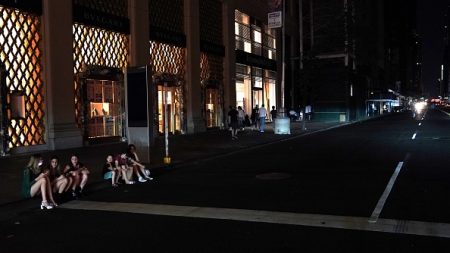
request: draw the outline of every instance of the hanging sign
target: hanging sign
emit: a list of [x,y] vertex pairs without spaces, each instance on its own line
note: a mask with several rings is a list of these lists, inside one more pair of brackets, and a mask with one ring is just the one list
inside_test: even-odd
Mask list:
[[268,27],[271,28],[277,28],[282,27],[282,12],[280,11],[276,11],[278,12],[274,12],[268,13]]

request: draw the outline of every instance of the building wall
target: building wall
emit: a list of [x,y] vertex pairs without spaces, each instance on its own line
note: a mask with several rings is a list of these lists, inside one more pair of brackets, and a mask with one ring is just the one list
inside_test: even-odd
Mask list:
[[[102,74],[106,70],[124,76],[126,67],[161,64],[173,54],[165,54],[164,58],[152,60],[152,47],[157,44],[165,50],[176,52],[177,57],[181,57],[186,64],[176,63],[183,70],[175,73],[181,75],[183,96],[182,105],[182,133],[189,134],[206,130],[204,88],[202,81],[221,87],[219,103],[222,108],[216,127],[225,127],[227,105],[235,103],[236,54],[235,50],[234,11],[238,9],[267,24],[267,2],[262,0],[244,1],[230,0],[216,1],[194,0],[149,1],[129,0],[99,1],[93,0],[70,0],[58,1],[42,0],[40,19],[41,27],[39,32],[41,55],[40,77],[42,81],[42,109],[36,111],[42,115],[43,126],[37,131],[33,130],[32,142],[11,146],[9,152],[17,153],[78,147],[88,144],[82,141],[86,138],[83,126],[84,119],[81,90],[82,84],[78,83],[79,73],[83,73],[87,66],[101,66],[94,70],[94,74]],[[123,41],[122,47],[125,51],[115,54],[110,58],[102,58],[100,50],[113,46],[110,42]],[[79,37],[89,36],[92,41],[102,36],[106,44],[79,44]],[[277,76],[272,80],[277,80],[277,99],[279,101],[281,72],[277,71]],[[281,69],[281,54],[277,52],[276,65],[277,69]],[[172,6],[168,12],[155,11],[160,6]],[[281,49],[281,33],[277,33],[277,50]],[[169,33],[161,34],[160,28],[168,29]],[[290,51],[296,51],[295,43],[291,43]],[[82,26],[93,27],[88,29],[75,29]],[[209,11],[220,18],[211,18]],[[22,7],[30,6],[17,0]],[[104,34],[115,35],[106,39]],[[164,69],[162,65],[152,70]],[[31,107],[39,107],[39,104],[31,104]],[[88,24],[83,23],[83,18],[88,20]],[[79,6],[88,12],[80,11]],[[103,15],[100,19],[95,13]],[[74,34],[78,30],[83,32]]]

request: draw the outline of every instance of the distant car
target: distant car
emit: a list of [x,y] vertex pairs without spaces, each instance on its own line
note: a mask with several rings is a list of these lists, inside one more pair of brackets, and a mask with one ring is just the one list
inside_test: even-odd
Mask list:
[[405,111],[405,107],[403,106],[394,106],[393,109],[394,112],[401,112]]

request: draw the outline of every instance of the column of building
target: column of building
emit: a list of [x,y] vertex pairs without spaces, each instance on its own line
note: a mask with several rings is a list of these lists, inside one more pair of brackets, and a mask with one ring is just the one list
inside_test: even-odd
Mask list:
[[43,36],[45,40],[44,46],[46,91],[48,129],[47,127],[48,145],[51,150],[67,148],[78,147],[82,145],[82,134],[75,121],[74,108],[73,68],[72,53],[73,38],[72,29],[72,1],[59,1],[43,0],[43,23],[45,28]]
[[184,11],[185,17],[186,51],[186,86],[187,98],[185,103],[187,122],[187,133],[193,133],[205,131],[206,127],[203,119],[201,113],[202,104],[201,103],[200,66],[200,47],[199,24],[200,19],[199,16],[199,0],[194,0],[190,1],[185,1]]

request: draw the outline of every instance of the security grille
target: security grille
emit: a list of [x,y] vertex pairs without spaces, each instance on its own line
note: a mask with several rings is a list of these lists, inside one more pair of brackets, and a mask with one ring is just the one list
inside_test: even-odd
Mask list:
[[152,67],[152,73],[167,73],[171,74],[176,75],[179,81],[184,80],[185,72],[185,50],[186,49],[158,42],[150,41],[150,64]]
[[149,0],[149,10],[150,14],[149,17],[150,21],[150,25],[162,28],[177,33],[184,34],[184,15],[183,0],[169,0],[171,1],[163,0]]
[[76,78],[76,74],[85,71],[85,67],[89,65],[111,67],[122,69],[128,67],[129,41],[127,36],[123,34],[102,29],[86,26],[79,24],[73,24],[73,33],[74,37],[73,44],[74,72],[74,82],[76,117],[77,122],[81,126],[81,115],[80,81]]
[[9,108],[7,113],[8,121],[8,138],[7,140],[9,148],[24,146],[45,144],[44,104],[41,57],[42,53],[40,48],[41,44],[40,25],[40,17],[16,10],[0,6],[0,61],[4,63],[6,71],[6,83],[8,95],[6,102]]
[[210,80],[215,80],[219,81],[223,80],[223,59],[222,57],[204,53],[201,53],[200,62],[200,71],[201,71],[200,75],[201,81]]
[[123,17],[128,17],[128,5],[127,0],[73,0],[74,5],[83,6],[93,10],[95,10],[113,15]]
[[199,4],[200,6],[200,37],[202,41],[206,41],[220,45],[222,44],[222,3],[217,0],[200,0]]

